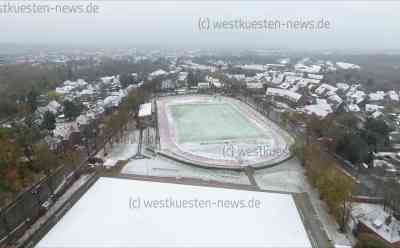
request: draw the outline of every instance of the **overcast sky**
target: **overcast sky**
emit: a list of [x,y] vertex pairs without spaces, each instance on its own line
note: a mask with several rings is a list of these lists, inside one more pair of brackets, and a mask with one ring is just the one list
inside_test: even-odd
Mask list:
[[[383,50],[400,49],[400,2],[393,1],[385,2],[376,1],[364,2],[358,1],[349,3],[344,1],[323,2],[285,1],[281,2],[265,1],[248,2],[243,0],[234,2],[224,1],[217,2],[211,1],[188,1],[184,2],[156,1],[100,1],[95,3],[99,5],[99,13],[95,15],[59,14],[28,15],[0,14],[1,31],[0,42],[34,43],[51,44],[82,44],[115,45],[121,44],[134,45],[148,45],[156,46],[213,48],[226,47],[238,47],[246,49],[261,48],[306,49],[350,49]],[[318,20],[323,19],[330,22],[330,29],[321,31],[271,30],[243,31],[237,30],[199,31],[199,18],[209,18],[212,22],[216,20],[233,20],[237,19],[256,20],[292,20],[296,19],[309,20]],[[87,4],[91,2],[65,2],[65,4]],[[57,4],[54,2],[48,2],[30,1],[30,3]]]

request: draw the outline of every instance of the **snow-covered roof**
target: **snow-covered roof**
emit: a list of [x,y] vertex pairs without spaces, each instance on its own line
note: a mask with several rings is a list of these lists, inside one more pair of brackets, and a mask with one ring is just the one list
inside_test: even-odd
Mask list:
[[263,88],[263,84],[259,82],[247,82],[246,85],[247,88],[250,89],[261,89]]
[[88,85],[87,88],[84,89],[77,93],[81,96],[84,95],[92,95],[94,94],[96,89],[92,85]]
[[347,107],[350,112],[360,112],[360,109],[358,105],[356,104],[348,104],[348,105]]
[[327,116],[329,114],[333,112],[332,108],[331,107],[325,99],[317,99],[317,103],[312,105],[308,105],[303,108],[304,112],[308,114],[314,114],[318,116],[323,118]]
[[259,81],[268,76],[269,75],[265,72],[261,73],[258,73],[252,77],[246,77],[243,79],[247,82]]
[[82,79],[78,79],[77,81],[72,81],[68,80],[64,82],[63,82],[62,86],[58,87],[56,87],[55,91],[60,94],[67,94],[71,92],[73,90],[77,88],[80,88],[85,86],[89,84],[84,80]]
[[119,76],[108,76],[104,77],[101,77],[100,79],[103,83],[107,84],[117,82],[119,82]]
[[117,165],[118,161],[119,160],[111,159],[106,159],[108,160],[104,161],[103,166],[108,168],[115,167]]
[[290,90],[281,89],[277,88],[273,88],[269,87],[266,92],[266,95],[277,96],[283,97],[288,99],[289,100],[296,102],[302,97],[302,95],[298,93],[290,91]]
[[138,84],[135,84],[127,86],[125,90],[126,90],[127,93],[132,92],[134,89],[139,87],[139,85]]
[[292,60],[289,58],[281,58],[283,59],[279,59],[278,62],[281,64],[287,64]]
[[395,101],[399,101],[399,96],[397,92],[393,90],[392,90],[388,92],[388,97],[389,95],[390,100]]
[[312,65],[308,66],[300,63],[295,65],[295,70],[298,71],[304,72],[311,73],[315,74],[320,72],[321,70],[321,66],[319,65]]
[[371,93],[367,96],[369,96],[369,100],[372,101],[380,101],[384,99],[385,95],[386,95],[384,91],[377,91],[372,93]]
[[287,75],[285,79],[285,82],[289,83],[293,83],[297,81],[299,81],[303,79],[301,76],[293,75]]
[[95,116],[102,115],[100,114],[104,113],[105,110],[103,106],[101,106],[102,102],[101,102],[97,105],[96,105],[90,110],[94,115]]
[[49,111],[50,112],[53,114],[57,114],[61,109],[62,107],[63,106],[56,101],[54,100],[52,101],[50,101],[47,105],[42,107],[38,107],[35,112],[35,115],[41,118],[45,113]]
[[66,94],[72,91],[75,88],[72,86],[70,86],[66,85],[68,86],[56,87],[55,91],[57,92],[55,93],[62,94]]
[[299,73],[291,71],[287,71],[283,72],[284,75],[289,76],[302,76],[302,73]]
[[101,105],[101,106],[105,108],[112,107],[118,107],[122,100],[122,96],[120,95],[113,95],[106,97],[103,101]]
[[167,80],[163,80],[161,83],[161,88],[164,89],[172,89],[176,88],[176,82],[171,80],[172,79],[165,79]]
[[51,100],[47,106],[51,112],[56,113],[62,106],[61,104],[54,100],[52,100],[52,102]]
[[247,64],[240,66],[242,69],[250,70],[254,70],[263,71],[268,70],[269,66],[268,65],[254,64]]
[[315,91],[316,94],[321,95],[328,92],[336,92],[338,88],[335,87],[331,85],[325,84],[321,84]]
[[375,119],[379,117],[383,114],[379,109],[378,111],[375,111],[374,114],[373,112],[371,116]]
[[154,77],[156,77],[168,74],[167,72],[161,69],[160,69],[158,70],[157,70],[149,74],[149,76]]
[[316,84],[314,85],[320,84],[320,80],[318,79],[303,78],[301,81],[304,81],[302,82],[306,85],[311,84]]
[[185,81],[186,80],[188,76],[188,72],[179,72],[178,77],[178,81]]
[[81,114],[81,115],[77,117],[76,122],[79,125],[87,125],[89,122],[91,118],[85,114]]
[[199,82],[197,86],[198,86],[199,89],[205,89],[210,88],[210,83],[208,82]]
[[286,82],[282,83],[280,86],[279,84],[279,88],[286,89],[290,88],[291,84]]
[[126,96],[127,96],[128,91],[127,93],[126,89],[122,89],[118,91],[111,92],[111,96],[117,96],[122,98]]
[[212,85],[217,88],[221,88],[223,86],[222,83],[218,82],[213,82]]
[[218,82],[221,81],[217,78],[211,77],[212,76],[207,76],[206,78],[206,82],[207,81],[211,83]]
[[361,103],[365,98],[366,97],[366,93],[364,91],[358,90],[349,90],[347,94],[346,95],[349,99],[353,101],[357,104]]
[[338,104],[342,103],[343,101],[343,99],[339,96],[336,94],[331,94],[333,95],[329,95],[329,97],[327,99],[331,101],[336,102]]
[[140,105],[139,110],[138,116],[141,117],[146,117],[151,115],[152,111],[152,103],[150,102],[143,104]]
[[354,203],[352,209],[352,216],[359,221],[365,225],[379,236],[388,242],[394,244],[392,243],[400,242],[400,221],[399,221],[392,217],[389,225],[387,225],[385,220],[391,215],[386,211],[382,205],[375,204],[361,203]]
[[272,78],[271,83],[276,84],[281,84],[284,78],[284,75],[282,74],[277,74],[279,75],[274,75]]
[[316,74],[310,73],[307,75],[308,78],[322,80],[324,76],[320,74]]
[[44,137],[44,140],[48,146],[50,150],[55,150],[60,142],[62,141],[60,137],[52,136],[53,135],[48,135]]
[[233,78],[237,80],[244,80],[246,78],[245,74],[226,74],[229,78]]
[[336,65],[337,66],[340,68],[345,70],[350,69],[358,69],[362,68],[358,65],[353,64],[344,62],[337,62]]
[[[298,248],[312,248],[311,243],[292,195],[275,193],[176,184],[103,177],[98,179],[89,189],[37,244],[35,248],[54,247],[203,247],[230,247],[234,246],[247,247],[275,247]],[[244,202],[247,208],[233,207],[239,202]],[[249,206],[255,201],[258,207]]]
[[338,89],[339,89],[345,92],[346,91],[351,87],[347,84],[345,83],[337,83],[336,85]]
[[222,86],[222,84],[218,78],[215,78],[208,76],[207,75],[206,79],[210,84],[217,88],[221,88]]
[[64,86],[70,86],[74,87],[85,86],[88,84],[85,80],[81,79],[76,80],[78,81],[72,81],[68,80],[64,82],[63,83]]
[[329,71],[336,71],[337,69],[331,61],[325,61],[325,69]]
[[208,71],[212,72],[216,71],[216,67],[212,66],[198,64],[191,61],[185,61],[185,63],[182,67],[191,69],[196,70]]
[[384,107],[379,105],[373,104],[366,104],[365,107],[365,111],[368,112],[375,112],[375,111],[383,109]]
[[55,137],[59,137],[65,140],[68,140],[72,132],[79,132],[79,128],[76,122],[74,121],[72,122],[60,123],[56,123],[56,127],[53,132],[53,133]]

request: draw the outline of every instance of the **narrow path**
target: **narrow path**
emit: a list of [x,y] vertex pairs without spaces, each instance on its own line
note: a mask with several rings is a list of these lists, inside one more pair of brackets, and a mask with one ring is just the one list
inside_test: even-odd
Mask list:
[[300,215],[313,248],[333,248],[332,242],[330,241],[326,232],[322,225],[314,208],[311,203],[308,193],[297,193],[293,194],[293,198],[299,211]]
[[249,180],[251,184],[252,185],[256,187],[258,190],[259,188],[259,186],[258,186],[256,181],[254,177],[254,168],[249,167],[247,166],[244,171]]

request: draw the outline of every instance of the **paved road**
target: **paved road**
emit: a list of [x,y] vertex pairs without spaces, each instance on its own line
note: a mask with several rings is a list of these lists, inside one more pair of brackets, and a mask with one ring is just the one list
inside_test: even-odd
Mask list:
[[333,245],[329,239],[312,205],[308,194],[304,193],[294,194],[294,199],[308,234],[313,247],[314,248],[333,248]]

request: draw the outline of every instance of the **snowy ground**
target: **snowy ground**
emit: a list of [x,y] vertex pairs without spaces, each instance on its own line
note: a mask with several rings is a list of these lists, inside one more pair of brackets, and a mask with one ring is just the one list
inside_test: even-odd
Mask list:
[[[310,242],[291,194],[281,194],[173,184],[110,178],[100,178],[87,192],[46,235],[38,244],[36,248],[61,247],[240,247],[311,248]],[[233,202],[244,202],[245,208],[233,207]],[[222,207],[221,202],[228,202],[230,207]],[[258,201],[257,207],[250,207],[253,201]],[[156,208],[154,201],[160,202]],[[201,200],[204,204],[195,204]],[[150,200],[153,207],[149,207]]]
[[329,238],[337,245],[351,245],[350,241],[353,237],[348,237],[338,231],[339,227],[334,218],[330,215],[326,204],[319,199],[318,192],[310,186],[304,174],[304,169],[296,159],[291,159],[277,166],[270,168],[258,170],[255,171],[254,176],[257,184],[261,189],[270,190],[299,193],[301,192],[305,192],[309,194],[312,204]]
[[[121,139],[113,143],[112,146],[109,142],[105,147],[105,149],[103,149],[95,156],[101,158],[105,161],[109,160],[118,161],[126,161],[132,159],[136,155],[138,151],[138,147],[139,137],[140,132],[138,129],[130,128],[123,134]],[[143,134],[142,147],[141,154],[145,153],[145,148],[150,147],[154,148],[155,144],[155,128],[148,128],[143,130]]]
[[[280,191],[294,193],[307,192],[310,196],[311,202],[316,211],[319,218],[330,239],[337,245],[352,245],[348,237],[338,231],[339,227],[333,217],[329,215],[328,210],[324,202],[320,201],[318,193],[308,183],[305,177],[303,168],[296,159],[292,159],[271,168],[254,170],[254,178],[258,187],[264,190]],[[193,178],[205,180],[210,180],[228,183],[244,184],[249,185],[250,181],[246,175],[242,172],[228,171],[223,171],[212,169],[204,169],[191,166],[185,165],[162,158],[148,160],[134,160],[127,164],[122,170],[122,174],[165,177],[178,177]]]
[[[138,130],[131,130],[126,133],[120,141],[115,143],[111,146],[110,144],[107,144],[105,149],[102,149],[96,156],[101,158],[105,161],[109,159],[112,159],[117,161],[120,160],[127,160],[132,157],[137,153],[139,132]],[[104,151],[106,151],[107,155],[104,154]]]
[[300,193],[301,192],[305,192],[306,183],[304,173],[304,169],[300,165],[296,159],[292,159],[282,163],[275,167],[257,170],[254,173],[254,177],[259,188],[265,190],[270,190],[290,192]]
[[174,156],[185,161],[199,164],[204,166],[226,168],[236,168],[249,165],[256,166],[263,166],[285,160],[289,155],[289,147],[293,142],[293,138],[275,124],[247,105],[235,99],[223,97],[195,96],[162,97],[157,101],[161,148],[161,152]]
[[199,179],[207,181],[217,181],[221,182],[230,183],[250,185],[250,181],[244,172],[240,172],[228,170],[212,170],[183,164],[169,160],[164,158],[158,157],[159,158],[133,160],[128,163],[122,170],[122,174],[138,175],[147,176],[165,177],[186,178],[192,178]]

